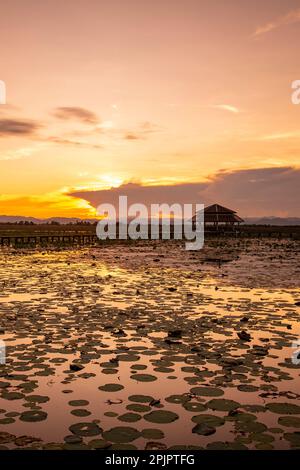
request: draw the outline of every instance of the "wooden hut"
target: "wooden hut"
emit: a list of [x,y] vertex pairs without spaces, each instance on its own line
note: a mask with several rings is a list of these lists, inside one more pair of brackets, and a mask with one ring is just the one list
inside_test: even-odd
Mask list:
[[[218,204],[214,204],[204,208],[204,222],[205,230],[215,231],[232,229],[238,227],[243,220],[237,215],[236,211],[229,209]],[[196,216],[194,216],[192,221],[196,221]]]

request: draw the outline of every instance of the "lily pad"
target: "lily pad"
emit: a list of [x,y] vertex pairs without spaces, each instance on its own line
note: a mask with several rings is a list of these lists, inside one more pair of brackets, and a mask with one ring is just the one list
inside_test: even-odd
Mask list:
[[169,403],[180,404],[185,403],[191,399],[185,394],[181,394],[183,395],[172,395],[168,397],[165,398],[165,401]]
[[199,412],[203,411],[207,409],[206,405],[202,404],[198,402],[193,402],[189,401],[183,404],[183,408],[187,410],[187,411],[194,412]]
[[111,443],[101,439],[92,439],[88,444],[89,447],[93,449],[97,449],[99,450],[103,449],[107,449],[111,447],[112,444]]
[[174,372],[174,369],[160,366],[161,367],[158,367],[154,368],[155,373],[156,372],[165,373],[170,373]]
[[250,435],[251,440],[256,441],[254,442],[259,442],[263,444],[268,444],[274,441],[274,437],[272,435],[259,432],[254,432],[254,433]]
[[75,407],[75,409],[71,411],[71,414],[75,416],[82,417],[88,416],[92,413],[87,410],[83,409],[76,409]]
[[278,419],[278,424],[284,426],[289,427],[300,428],[300,419],[299,417],[291,416],[283,416]]
[[247,411],[255,413],[262,412],[266,412],[266,408],[264,406],[260,405],[245,405],[241,407]]
[[109,375],[110,373],[111,375],[114,374],[118,373],[118,369],[108,368],[106,369],[102,369],[102,373],[105,374]]
[[215,427],[222,426],[225,422],[226,421],[222,418],[217,416],[206,414],[202,414],[200,415],[196,415],[192,417],[192,420],[194,423],[201,424],[203,423],[211,427]]
[[0,381],[0,389],[3,388],[7,388],[11,385],[9,384],[11,383],[7,382]]
[[107,385],[99,386],[98,388],[99,390],[107,392],[114,392],[122,390],[125,387],[120,384],[105,384]]
[[130,412],[119,416],[118,418],[120,421],[129,422],[135,422],[140,420],[141,418],[141,416],[139,414],[135,413],[130,413]]
[[235,411],[234,413],[227,416],[224,418],[228,421],[232,421],[243,422],[255,421],[257,419],[256,415],[239,411]]
[[157,429],[153,429],[149,428],[150,429],[145,429],[141,431],[141,434],[143,438],[148,439],[162,439],[164,438],[164,434],[161,430]]
[[25,399],[27,401],[37,403],[44,403],[50,400],[48,396],[34,395],[28,395],[30,396],[26,396]]
[[151,396],[145,395],[132,395],[128,397],[129,400],[134,402],[141,403],[149,403],[155,399]]
[[126,409],[130,411],[133,411],[138,413],[142,413],[151,411],[151,408],[152,407],[141,404],[134,404],[134,403],[126,406]]
[[71,406],[76,406],[74,407],[81,406],[85,406],[89,404],[90,403],[86,400],[72,400],[71,402],[70,400],[68,404]]
[[11,424],[15,422],[15,419],[14,419],[10,417],[8,417],[0,419],[0,424],[4,425]]
[[223,390],[219,388],[207,387],[195,387],[190,390],[190,392],[193,394],[199,396],[207,396],[216,397],[224,395],[224,394]]
[[166,423],[170,423],[178,419],[180,417],[175,413],[170,411],[162,410],[156,410],[158,411],[153,411],[149,413],[144,415],[144,419],[150,422],[154,423],[158,423],[162,424]]
[[118,413],[112,412],[108,412],[110,411],[104,413],[104,415],[108,417],[114,417],[118,416]]
[[86,437],[87,436],[92,436],[100,434],[102,430],[101,429],[96,423],[88,423],[82,422],[84,423],[77,423],[70,426],[69,429],[72,433],[78,436]]
[[239,432],[252,433],[261,433],[267,430],[267,426],[262,423],[255,421],[248,421],[244,422],[237,422],[236,424],[236,428],[237,428]]
[[250,392],[248,393],[255,392],[260,389],[259,388],[259,387],[254,386],[252,385],[242,384],[237,387],[239,391],[246,392]]
[[289,441],[292,445],[293,446],[297,447],[300,446],[300,432],[296,432],[292,433],[286,433],[284,434],[284,438]]
[[78,444],[82,443],[83,439],[79,436],[71,435],[69,435],[64,437],[64,441],[68,444]]
[[241,405],[237,402],[232,400],[226,399],[211,399],[207,404],[208,407],[214,410],[219,411],[231,411],[238,408]]
[[143,382],[151,382],[157,380],[157,377],[154,376],[150,374],[135,374],[131,376],[131,380],[132,379]]
[[29,422],[36,422],[45,420],[47,417],[48,416],[46,412],[36,410],[34,411],[28,411],[21,413],[20,418],[18,418],[22,421]]
[[24,398],[24,394],[19,392],[8,392],[4,391],[1,396],[3,399],[10,400],[16,400]]
[[193,427],[192,432],[200,435],[207,436],[214,434],[216,431],[216,429],[215,428],[204,423],[199,423],[195,426]]
[[118,356],[118,360],[121,361],[131,362],[138,361],[140,358],[140,356],[133,354],[123,354]]
[[266,408],[270,410],[271,412],[279,414],[292,414],[292,415],[296,414],[300,414],[300,406],[290,403],[268,403],[267,405],[266,403]]
[[122,450],[120,451],[129,450],[137,450],[137,447],[131,444],[117,443],[116,444],[112,444],[109,448],[109,450]]
[[271,444],[267,443],[258,443],[260,444],[256,444],[255,447],[258,450],[272,450],[274,448]]
[[137,429],[130,427],[115,427],[103,433],[103,437],[108,441],[110,441],[116,443],[126,443],[131,442],[140,437],[140,433]]

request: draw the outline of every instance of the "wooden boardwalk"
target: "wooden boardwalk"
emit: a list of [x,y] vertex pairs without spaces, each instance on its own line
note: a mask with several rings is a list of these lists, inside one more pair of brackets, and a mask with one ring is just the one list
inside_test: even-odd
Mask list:
[[60,245],[89,245],[94,244],[99,241],[96,235],[77,235],[79,234],[66,235],[56,234],[58,235],[51,234],[47,235],[43,233],[42,235],[20,236],[6,236],[0,236],[0,245],[5,246],[5,245],[10,246],[22,245],[23,246],[27,245],[27,246]]
[[[88,246],[101,243],[96,234],[96,225],[90,225],[85,226],[77,225],[63,225],[59,226],[43,225],[28,225],[0,224],[0,246],[18,246],[23,247],[46,246],[66,246],[70,245],[77,246]],[[229,230],[221,231],[205,231],[205,238],[218,237],[218,238],[227,237],[250,238],[271,238],[278,239],[285,238],[289,239],[300,240],[300,226],[249,226],[243,225],[236,231]],[[171,239],[173,238],[171,229]],[[126,240],[121,240],[121,242],[126,242]]]
[[58,225],[44,224],[40,225],[4,224],[0,224],[0,246],[36,246],[55,245],[59,246],[64,245],[89,245],[94,244],[99,241],[96,234],[96,225]]

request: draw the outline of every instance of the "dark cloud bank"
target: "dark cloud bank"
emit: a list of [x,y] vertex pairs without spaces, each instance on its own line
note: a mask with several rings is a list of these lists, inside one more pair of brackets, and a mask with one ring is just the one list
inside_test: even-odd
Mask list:
[[108,190],[74,192],[69,195],[74,197],[84,199],[96,207],[101,203],[110,203],[118,207],[118,199],[120,195],[127,195],[129,205],[136,202],[145,203],[148,207],[152,203],[202,203],[206,205],[217,203],[236,210],[243,217],[272,215],[284,217],[300,216],[300,169],[289,167],[282,167],[278,168],[270,168],[246,170],[240,170],[233,172],[222,171],[218,173],[207,182],[203,183],[186,183],[170,186],[163,185],[157,186],[142,186],[137,183],[128,183],[116,188]]

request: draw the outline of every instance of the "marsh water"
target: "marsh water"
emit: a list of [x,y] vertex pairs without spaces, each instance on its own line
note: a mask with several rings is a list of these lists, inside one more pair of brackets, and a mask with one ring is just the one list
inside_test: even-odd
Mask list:
[[300,359],[300,342],[300,292],[299,240],[233,240],[208,240],[204,250],[188,253],[180,242],[157,242],[115,243],[89,248],[57,250],[51,249],[20,249],[4,248],[0,253],[0,339],[6,347],[6,364],[0,366],[0,448],[77,449],[135,449],[199,448],[216,449],[286,449],[300,446]]

